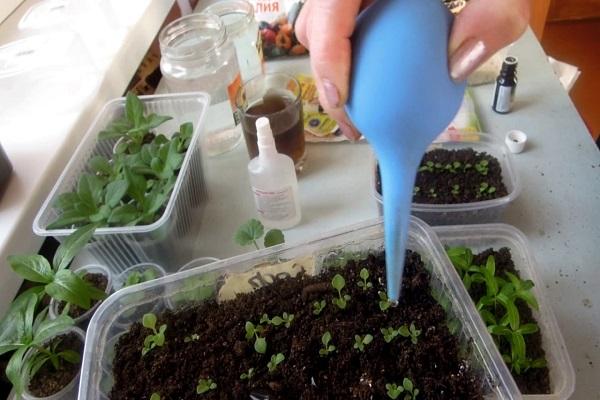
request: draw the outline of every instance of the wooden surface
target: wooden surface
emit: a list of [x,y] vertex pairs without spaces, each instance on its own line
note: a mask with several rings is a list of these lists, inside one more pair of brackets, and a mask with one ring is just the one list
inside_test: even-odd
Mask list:
[[543,37],[544,29],[546,22],[551,0],[530,0],[531,7],[530,26],[539,41]]
[[543,47],[548,55],[560,60],[579,67],[581,74],[570,93],[570,97],[595,140],[600,136],[600,103],[598,96],[600,89],[600,18],[597,19],[573,21],[553,22],[547,24],[542,42]]
[[[548,14],[548,21],[559,21],[579,19],[596,18],[600,17],[600,0],[551,0],[550,8]],[[543,2],[547,0],[532,0],[535,2]]]

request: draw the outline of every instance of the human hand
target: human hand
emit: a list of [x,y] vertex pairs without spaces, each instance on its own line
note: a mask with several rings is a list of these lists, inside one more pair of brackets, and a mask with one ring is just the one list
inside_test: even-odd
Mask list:
[[[351,44],[350,40],[358,13],[373,2],[373,0],[307,0],[295,25],[297,38],[311,51],[311,65],[319,93],[320,103],[328,114],[338,121],[341,131],[350,139],[358,139],[360,135],[350,122],[343,107],[347,100],[351,61]],[[529,0],[470,0],[464,8],[455,18],[449,41],[449,69],[451,77],[457,81],[462,81],[481,64],[497,51],[516,40],[526,29],[529,18]]]

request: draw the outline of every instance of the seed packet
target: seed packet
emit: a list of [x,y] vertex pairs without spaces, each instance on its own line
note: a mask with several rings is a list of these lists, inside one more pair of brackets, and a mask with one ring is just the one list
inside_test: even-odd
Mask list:
[[442,134],[439,135],[434,141],[434,143],[439,143],[449,141],[477,141],[479,138],[478,132],[481,132],[481,127],[480,122],[475,110],[474,102],[469,91],[467,89],[460,108],[453,120]]
[[263,53],[266,60],[272,59],[285,56],[298,56],[308,54],[307,49],[297,40],[294,30],[294,24],[304,3],[304,0],[250,0],[254,7],[255,13],[255,17],[259,24]]

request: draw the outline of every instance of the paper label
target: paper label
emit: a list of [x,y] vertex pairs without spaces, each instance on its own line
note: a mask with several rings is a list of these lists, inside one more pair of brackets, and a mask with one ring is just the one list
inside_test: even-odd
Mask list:
[[259,214],[265,219],[274,221],[291,219],[296,216],[295,204],[293,194],[292,186],[288,186],[278,190],[263,190],[256,188],[252,188],[254,195],[256,207]]

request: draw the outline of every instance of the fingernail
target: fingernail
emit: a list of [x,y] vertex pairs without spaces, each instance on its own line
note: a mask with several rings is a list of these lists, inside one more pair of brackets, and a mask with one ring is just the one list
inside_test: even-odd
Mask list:
[[342,122],[338,122],[339,128],[346,137],[352,141],[356,141],[360,139],[360,135],[354,128],[347,124]]
[[450,76],[456,81],[461,81],[466,79],[470,73],[476,69],[483,60],[486,54],[485,44],[481,41],[475,41],[474,39],[470,39],[462,43],[457,50],[450,56]]
[[340,98],[339,93],[335,85],[330,81],[325,78],[322,82],[324,93],[326,99],[329,104],[328,105],[329,108],[336,108],[340,107]]

